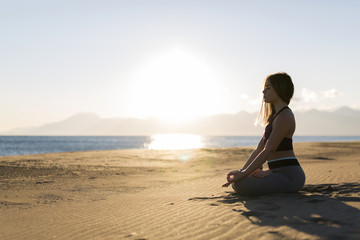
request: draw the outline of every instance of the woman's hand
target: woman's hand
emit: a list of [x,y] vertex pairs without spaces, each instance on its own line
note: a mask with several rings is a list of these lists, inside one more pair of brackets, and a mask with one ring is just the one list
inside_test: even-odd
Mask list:
[[236,170],[234,171],[232,171],[227,174],[227,183],[223,184],[222,188],[223,187],[227,187],[231,184],[242,179],[245,175],[244,176],[244,172]]

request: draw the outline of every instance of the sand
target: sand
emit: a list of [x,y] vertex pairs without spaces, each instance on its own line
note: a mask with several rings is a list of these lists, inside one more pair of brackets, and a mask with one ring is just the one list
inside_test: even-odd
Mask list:
[[305,187],[298,194],[277,194],[255,197],[243,197],[235,194],[231,188],[221,188],[227,172],[241,167],[251,152],[253,148],[226,148],[164,151],[156,150],[125,150],[58,153],[35,155],[0,157],[0,239],[195,239],[360,239],[360,142],[346,142],[344,143],[296,143],[294,147],[298,158],[305,171],[307,178]]

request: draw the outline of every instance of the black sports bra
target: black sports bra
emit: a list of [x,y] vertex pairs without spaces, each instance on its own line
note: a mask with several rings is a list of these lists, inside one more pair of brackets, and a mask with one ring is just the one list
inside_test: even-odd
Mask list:
[[[265,131],[263,135],[263,139],[265,145],[271,135],[272,129],[272,123],[273,121],[279,113],[285,109],[290,108],[286,106],[287,107],[284,107],[276,113],[274,117],[270,120],[269,124],[265,127]],[[278,146],[276,150],[277,151],[286,151],[293,150],[292,138],[290,138],[284,137],[283,139]]]

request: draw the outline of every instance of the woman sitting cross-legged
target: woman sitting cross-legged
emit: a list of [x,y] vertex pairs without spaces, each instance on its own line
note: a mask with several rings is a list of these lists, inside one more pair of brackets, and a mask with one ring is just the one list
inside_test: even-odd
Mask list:
[[[294,87],[291,78],[288,74],[280,72],[270,75],[266,78],[263,93],[263,101],[258,119],[263,125],[266,125],[264,134],[257,147],[252,153],[247,161],[241,170],[230,171],[227,175],[227,182],[222,187],[228,187],[231,183],[234,190],[238,193],[244,195],[259,195],[275,193],[293,193],[299,191],[303,186],[305,182],[305,175],[297,159],[293,150],[292,139],[295,129],[295,119],[291,110],[288,106],[293,95]],[[270,170],[263,171],[262,166],[267,161]]]

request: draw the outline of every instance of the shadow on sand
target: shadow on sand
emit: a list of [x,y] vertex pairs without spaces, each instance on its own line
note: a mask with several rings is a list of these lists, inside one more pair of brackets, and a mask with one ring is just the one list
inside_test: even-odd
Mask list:
[[[214,197],[196,197],[188,200],[209,200],[216,201],[209,205],[217,206],[222,203],[231,206],[233,211],[237,212],[248,219],[251,223],[261,226],[273,226],[274,228],[286,225],[294,229],[311,235],[320,239],[360,239],[360,210],[347,204],[353,202],[360,202],[360,183],[344,183],[340,184],[306,185],[298,194],[278,194],[253,197],[246,197],[230,192],[226,192],[228,195]],[[279,231],[270,231],[276,239],[288,239],[289,236],[285,236]]]

